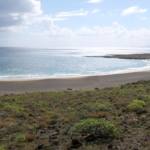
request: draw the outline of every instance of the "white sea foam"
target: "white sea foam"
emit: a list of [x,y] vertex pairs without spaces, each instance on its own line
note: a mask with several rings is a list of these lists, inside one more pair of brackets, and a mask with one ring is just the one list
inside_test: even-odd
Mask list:
[[8,75],[0,76],[0,80],[3,81],[23,81],[34,80],[51,79],[59,79],[64,78],[62,79],[73,78],[78,78],[90,76],[95,76],[108,75],[119,74],[128,73],[139,72],[146,71],[150,71],[150,61],[148,60],[142,60],[147,64],[143,67],[131,68],[119,70],[104,72],[100,72],[94,71],[96,72],[90,72],[87,74],[58,74],[48,75],[44,74],[40,75],[36,74],[35,76],[35,74],[19,75]]

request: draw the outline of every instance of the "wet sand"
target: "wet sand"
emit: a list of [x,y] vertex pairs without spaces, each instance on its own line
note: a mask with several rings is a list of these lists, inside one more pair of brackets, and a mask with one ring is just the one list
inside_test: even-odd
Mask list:
[[96,88],[103,89],[101,88],[113,87],[128,83],[131,83],[143,80],[150,80],[150,71],[148,72],[149,71],[145,72],[138,72],[132,73],[118,74],[112,75],[94,76],[82,77],[66,78],[46,79],[38,80],[18,81],[0,81],[0,93],[1,95],[5,94],[16,93],[37,92],[52,91],[58,91],[70,89],[75,90],[80,90],[80,89],[84,90]]

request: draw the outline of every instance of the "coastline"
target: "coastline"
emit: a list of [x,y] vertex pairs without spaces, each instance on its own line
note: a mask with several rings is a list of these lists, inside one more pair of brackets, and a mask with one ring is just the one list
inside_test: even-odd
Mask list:
[[145,81],[150,80],[150,71],[140,71],[142,72],[123,73],[120,74],[104,75],[87,76],[64,78],[51,78],[47,79],[29,80],[7,81],[0,81],[0,95],[9,94],[15,94],[35,92],[39,92],[56,91],[61,91],[69,89],[70,90],[88,90],[96,88],[103,89],[101,88],[106,88],[119,86],[128,83],[132,83],[144,80]]
[[86,57],[101,58],[111,58],[124,59],[128,59],[143,60],[149,60],[150,58],[150,53],[134,53],[136,54],[132,53],[130,54],[115,54],[103,55],[99,55],[101,56],[97,55],[85,56]]
[[122,54],[108,55],[102,57],[107,58],[112,58],[125,59],[130,59],[143,60],[149,60],[150,58],[150,53],[141,53],[137,54]]
[[103,76],[113,75],[122,74],[134,73],[141,72],[148,72],[150,71],[150,67],[149,65],[145,65],[147,66],[135,68],[131,68],[120,70],[112,71],[105,73],[107,72],[100,73],[84,74],[64,74],[48,75],[23,75],[7,76],[3,76],[1,77],[0,75],[0,82],[9,82],[26,81],[36,81],[40,80],[57,79],[65,79],[82,78],[88,77]]

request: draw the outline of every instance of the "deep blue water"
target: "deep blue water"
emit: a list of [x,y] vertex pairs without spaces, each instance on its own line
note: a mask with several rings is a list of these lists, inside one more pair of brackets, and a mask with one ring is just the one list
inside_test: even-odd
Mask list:
[[[61,77],[73,75],[89,75],[108,74],[112,73],[133,71],[145,69],[149,69],[150,63],[149,61],[137,60],[109,59],[111,58],[98,58],[86,57],[84,56],[95,55],[102,55],[106,53],[108,54],[114,52],[118,53],[119,52],[114,50],[112,51],[107,51],[105,48],[105,52],[103,49],[97,50],[99,49],[95,50],[70,49],[64,50],[66,49],[35,49],[15,48],[0,48],[0,79],[17,79],[38,78],[57,77]],[[122,50],[118,51],[122,53]]]

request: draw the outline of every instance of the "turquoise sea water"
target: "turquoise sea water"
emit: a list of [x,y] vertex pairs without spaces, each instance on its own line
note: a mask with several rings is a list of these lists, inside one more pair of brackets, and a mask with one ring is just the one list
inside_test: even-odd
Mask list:
[[126,72],[144,70],[150,70],[150,61],[146,60],[128,60],[118,59],[86,57],[85,56],[101,55],[117,53],[135,53],[149,52],[150,49],[116,49],[98,48],[94,49],[90,48],[80,49],[44,49],[10,48],[0,48],[0,80],[27,79],[39,78],[60,77],[76,76],[83,75],[94,75],[109,74]]

